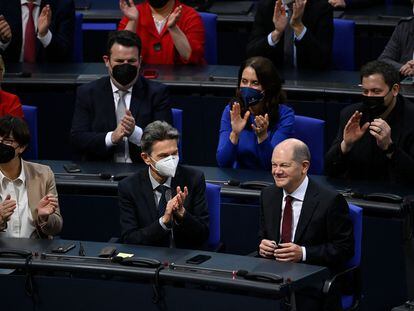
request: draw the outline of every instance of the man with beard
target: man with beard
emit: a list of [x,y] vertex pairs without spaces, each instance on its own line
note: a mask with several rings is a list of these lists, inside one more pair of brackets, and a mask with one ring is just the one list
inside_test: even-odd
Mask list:
[[326,175],[351,179],[361,179],[382,180],[395,182],[412,183],[414,179],[414,106],[406,101],[403,96],[399,94],[400,88],[398,72],[389,64],[379,61],[374,61],[365,65],[361,70],[362,92],[362,103],[351,105],[343,109],[340,118],[340,125],[338,135],[326,156],[325,165]]
[[147,80],[139,75],[140,63],[141,40],[135,33],[128,31],[119,31],[110,34],[107,45],[107,54],[103,58],[109,72],[109,76],[82,86],[78,88],[75,110],[72,123],[71,136],[72,145],[82,156],[84,160],[105,161],[109,160],[126,163],[139,161],[140,155],[139,147],[143,130],[148,124],[155,120],[162,120],[172,124],[172,116],[167,87],[159,83]]

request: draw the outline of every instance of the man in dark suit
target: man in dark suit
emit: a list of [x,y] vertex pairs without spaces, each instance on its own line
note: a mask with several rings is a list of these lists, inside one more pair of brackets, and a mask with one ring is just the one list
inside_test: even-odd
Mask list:
[[81,153],[84,159],[91,160],[112,160],[118,162],[133,162],[140,161],[140,152],[139,147],[142,134],[142,129],[154,120],[162,120],[172,123],[172,116],[167,87],[157,82],[148,80],[139,75],[141,42],[135,33],[128,31],[118,31],[110,34],[108,41],[108,53],[103,57],[109,72],[109,76],[79,87],[77,91],[76,105],[72,123],[71,136],[72,143],[77,152]]
[[75,10],[73,0],[9,0],[0,2],[0,50],[6,62],[65,62],[72,61],[75,23]]
[[177,130],[165,122],[155,121],[146,127],[141,140],[142,148],[141,156],[148,167],[121,181],[118,188],[119,192],[120,219],[122,235],[122,239],[125,243],[186,248],[200,248],[208,238],[209,232],[209,217],[205,197],[205,180],[202,172],[186,167],[178,165],[178,142],[179,134]]
[[414,105],[401,95],[398,71],[391,65],[382,61],[373,61],[368,63],[361,68],[362,103],[358,103],[346,106],[341,112],[340,116],[338,133],[325,157],[325,171],[328,176],[337,177],[352,180],[367,180],[386,181],[395,183],[414,184]]
[[291,68],[320,70],[329,67],[332,56],[333,28],[333,10],[326,0],[295,0],[293,4],[284,5],[281,0],[261,0],[258,5],[252,32],[247,47],[247,57],[262,56],[271,59],[277,68]]
[[[310,155],[308,147],[301,141],[294,139],[287,139],[276,146],[272,156],[272,172],[276,185],[267,187],[262,191],[260,200],[261,204],[260,233],[261,241],[259,247],[259,256],[285,262],[298,262],[326,266],[333,271],[337,271],[341,269],[346,261],[352,257],[354,248],[353,229],[349,214],[348,206],[344,198],[333,190],[327,189],[319,185],[306,175],[310,164]],[[297,297],[298,310],[321,310],[321,297],[317,297],[319,293],[305,292]],[[334,297],[328,304],[328,309],[336,309],[340,301]]]

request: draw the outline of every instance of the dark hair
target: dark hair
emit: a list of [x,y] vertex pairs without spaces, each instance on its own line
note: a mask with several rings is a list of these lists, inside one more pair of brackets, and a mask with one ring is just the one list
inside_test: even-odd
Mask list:
[[399,72],[391,65],[385,62],[376,60],[368,63],[364,65],[361,69],[360,78],[362,83],[362,79],[369,76],[374,74],[378,74],[382,75],[383,79],[390,89],[396,84],[399,84],[400,79],[399,74]]
[[142,45],[141,40],[137,34],[133,32],[126,30],[122,30],[120,31],[113,31],[109,33],[107,44],[107,55],[110,56],[111,54],[111,50],[112,46],[116,43],[127,47],[134,47],[134,46],[138,48],[138,52],[140,55],[141,51],[141,47]]
[[141,140],[141,151],[151,155],[153,144],[158,141],[171,140],[173,139],[178,141],[179,137],[179,131],[173,127],[168,123],[164,121],[157,120],[147,125],[144,130]]
[[[236,100],[241,103],[243,102],[242,98],[240,97],[239,90],[243,72],[245,68],[250,67],[254,69],[258,79],[264,91],[265,95],[262,101],[264,104],[265,111],[269,116],[269,125],[272,126],[278,122],[279,118],[279,104],[280,104],[286,101],[286,97],[285,93],[282,89],[282,82],[274,65],[268,58],[257,56],[259,57],[252,57],[243,62],[240,67],[238,75],[238,81],[236,93]],[[248,108],[241,104],[241,111],[243,116],[247,109]]]
[[30,141],[30,134],[29,129],[27,123],[23,119],[9,115],[0,118],[0,137],[9,137],[12,135],[15,141],[21,146],[27,146]]

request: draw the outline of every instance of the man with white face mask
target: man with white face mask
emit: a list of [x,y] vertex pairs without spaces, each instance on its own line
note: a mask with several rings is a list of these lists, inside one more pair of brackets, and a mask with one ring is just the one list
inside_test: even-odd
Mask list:
[[[384,50],[378,59],[382,61],[386,62],[392,65],[395,69],[399,71],[401,76],[414,76],[414,41],[412,37],[412,34],[414,30],[414,17],[412,16],[400,20]],[[414,0],[410,1],[414,6]]]
[[179,132],[166,122],[156,121],[147,126],[142,134],[141,145],[142,151],[141,156],[148,167],[121,181],[118,188],[122,240],[124,243],[185,248],[200,248],[208,238],[209,232],[209,217],[205,197],[205,179],[202,172],[179,165],[178,146]]

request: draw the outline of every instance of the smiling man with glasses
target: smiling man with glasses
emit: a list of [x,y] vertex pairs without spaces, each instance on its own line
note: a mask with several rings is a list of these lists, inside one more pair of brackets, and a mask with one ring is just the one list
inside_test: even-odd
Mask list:
[[50,238],[61,231],[63,221],[60,213],[54,176],[51,170],[48,166],[38,164],[24,161],[21,156],[29,144],[30,138],[29,130],[27,125],[22,119],[8,115],[0,119],[0,236],[24,238]]

